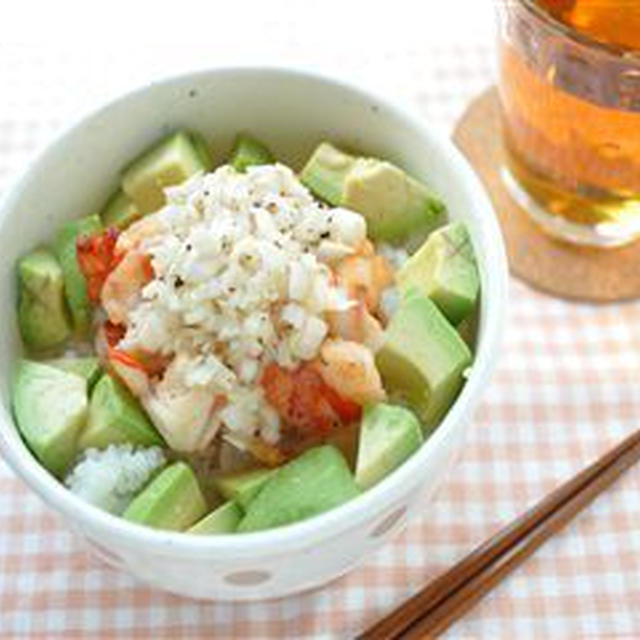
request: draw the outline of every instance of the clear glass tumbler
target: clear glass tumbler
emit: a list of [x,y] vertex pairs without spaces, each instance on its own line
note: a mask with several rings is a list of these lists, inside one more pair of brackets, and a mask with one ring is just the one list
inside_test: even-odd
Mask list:
[[503,171],[503,177],[513,197],[548,233],[570,242],[605,247],[621,245],[640,237],[640,0],[498,0],[500,20],[499,60],[500,64],[500,92],[504,125],[507,163]]

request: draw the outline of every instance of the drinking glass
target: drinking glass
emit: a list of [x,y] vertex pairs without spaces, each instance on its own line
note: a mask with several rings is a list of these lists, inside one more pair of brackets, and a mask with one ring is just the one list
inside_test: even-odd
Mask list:
[[513,198],[545,231],[566,241],[602,247],[622,245],[640,237],[640,0],[499,0],[500,31],[499,44],[500,90],[507,164],[502,170],[503,178]]

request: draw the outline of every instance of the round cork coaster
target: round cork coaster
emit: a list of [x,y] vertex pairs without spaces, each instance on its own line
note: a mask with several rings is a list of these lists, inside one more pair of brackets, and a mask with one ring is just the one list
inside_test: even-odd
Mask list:
[[506,189],[500,172],[505,163],[502,143],[500,111],[497,89],[492,88],[475,98],[457,125],[453,138],[479,175],[490,195],[502,228],[512,273],[538,288],[561,297],[589,301],[603,302],[640,297],[640,241],[620,248],[601,249],[568,244],[550,237],[535,224],[529,215],[513,199]]

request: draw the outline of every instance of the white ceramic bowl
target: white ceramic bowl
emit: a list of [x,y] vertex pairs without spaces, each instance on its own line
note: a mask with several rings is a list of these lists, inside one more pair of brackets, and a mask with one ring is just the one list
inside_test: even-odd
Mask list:
[[[91,547],[109,563],[156,587],[189,596],[235,601],[283,596],[319,585],[343,573],[367,557],[403,524],[423,491],[432,494],[445,477],[462,445],[470,416],[486,387],[497,356],[506,308],[507,272],[502,240],[492,208],[476,176],[450,141],[433,133],[425,123],[382,98],[337,81],[288,69],[215,69],[184,75],[147,86],[121,97],[72,126],[39,155],[0,203],[0,251],[6,268],[0,282],[2,330],[0,337],[0,378],[2,398],[0,413],[0,445],[5,458],[15,472],[76,530],[85,536]],[[394,161],[415,175],[427,180],[446,200],[452,218],[464,220],[470,228],[481,271],[482,296],[479,338],[475,363],[465,388],[439,428],[416,455],[365,495],[334,510],[292,526],[254,534],[201,537],[157,531],[129,523],[87,505],[68,492],[35,461],[18,435],[10,414],[9,392],[11,372],[21,349],[14,313],[15,286],[13,264],[20,255],[49,237],[64,220],[95,211],[117,184],[119,168],[157,138],[176,127],[190,127],[203,133],[214,144],[216,161],[222,162],[237,130],[248,130],[265,141],[278,158],[298,169],[318,141],[327,139]]]

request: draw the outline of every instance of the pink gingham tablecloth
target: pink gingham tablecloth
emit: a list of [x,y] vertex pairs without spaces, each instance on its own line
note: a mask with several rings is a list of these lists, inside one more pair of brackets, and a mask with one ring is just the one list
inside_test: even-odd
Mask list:
[[[475,418],[461,460],[436,497],[400,536],[347,576],[315,592],[272,602],[236,605],[195,602],[151,590],[93,560],[64,524],[0,461],[0,637],[59,638],[93,637],[214,638],[349,638],[385,614],[537,500],[640,425],[640,302],[597,306],[554,300],[514,280],[511,287],[510,322],[498,371]],[[635,468],[449,630],[448,637],[515,637],[640,636],[640,468]],[[79,90],[98,100],[121,88],[123,68],[106,55],[83,62],[101,70],[99,81],[69,53],[27,48],[0,49],[5,66],[0,73],[7,98],[0,114],[0,188],[6,188],[10,174],[20,167],[31,151],[71,117]],[[450,127],[467,101],[491,81],[492,50],[488,44],[475,45],[445,45],[424,51],[387,51],[373,62],[336,54],[323,57],[324,70],[348,71],[366,79],[384,71],[435,126]],[[164,70],[156,52],[141,52],[138,72],[128,67],[125,81],[134,84]],[[189,61],[171,57],[176,70]],[[26,85],[37,82],[37,94]]]

